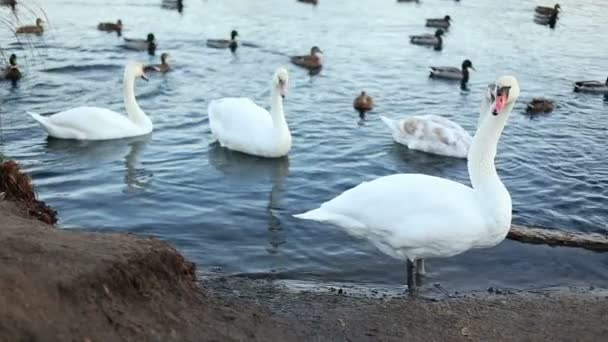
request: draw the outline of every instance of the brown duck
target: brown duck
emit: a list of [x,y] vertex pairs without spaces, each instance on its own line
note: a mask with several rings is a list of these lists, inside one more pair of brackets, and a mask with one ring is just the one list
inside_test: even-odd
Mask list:
[[24,26],[17,28],[16,33],[19,34],[42,34],[44,31],[43,25],[42,27],[43,20],[37,17],[36,21],[36,25],[32,25]]
[[120,35],[122,31],[123,25],[121,20],[120,19],[115,23],[108,22],[100,23],[98,24],[97,29],[101,31],[112,32],[116,32]]
[[294,56],[290,57],[291,62],[296,65],[312,70],[318,69],[322,68],[322,52],[317,46],[313,46],[309,55],[299,56]]
[[555,105],[554,101],[548,99],[542,98],[533,98],[527,105],[527,109],[525,110],[529,113],[536,114],[545,113],[549,113],[553,111],[555,107]]
[[367,112],[372,110],[374,105],[373,100],[369,95],[367,95],[365,91],[362,91],[360,95],[356,97],[353,103],[353,107],[358,111],[361,113]]
[[170,71],[171,67],[169,63],[170,59],[170,55],[167,53],[162,53],[160,57],[161,60],[161,64],[153,65],[149,65],[144,67],[144,72],[148,73],[151,72],[155,72],[166,73]]

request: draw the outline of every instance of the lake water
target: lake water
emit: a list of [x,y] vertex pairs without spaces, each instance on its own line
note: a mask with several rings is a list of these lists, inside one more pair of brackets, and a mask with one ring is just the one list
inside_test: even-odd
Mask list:
[[[379,252],[368,242],[354,239],[335,227],[294,219],[292,215],[312,208],[363,181],[399,172],[418,172],[449,178],[469,184],[465,161],[412,151],[394,142],[378,116],[399,117],[414,114],[442,114],[474,133],[482,90],[502,73],[517,75],[523,92],[500,142],[496,167],[513,198],[514,223],[571,229],[576,231],[608,233],[608,174],[606,144],[608,133],[608,101],[601,96],[572,93],[572,81],[590,79],[605,80],[608,72],[608,47],[606,40],[608,1],[560,0],[562,12],[555,30],[533,23],[533,10],[538,1],[462,0],[428,0],[416,5],[387,0],[333,1],[323,0],[315,7],[289,0],[185,0],[183,13],[161,8],[161,1],[135,0],[50,0],[43,3],[50,29],[41,37],[24,38],[20,46],[5,29],[0,34],[0,46],[20,55],[25,77],[17,87],[0,84],[1,151],[21,161],[34,180],[41,198],[58,210],[62,228],[127,232],[158,237],[172,243],[205,271],[300,281],[337,282],[400,287],[405,281],[405,264]],[[529,288],[554,285],[608,286],[608,255],[583,250],[527,245],[506,241],[494,248],[428,262],[429,282],[442,282],[447,289],[484,289],[490,286]],[[171,52],[175,69],[171,73],[135,83],[140,106],[151,116],[156,128],[150,137],[106,142],[47,141],[46,133],[25,113],[26,109],[46,113],[83,105],[96,105],[124,112],[121,91],[123,66],[128,59],[156,63],[158,58],[122,49],[117,35],[96,31],[96,23],[121,19],[125,25],[123,36],[141,38],[152,31],[158,40],[158,53]],[[288,159],[265,160],[227,151],[212,143],[205,110],[210,100],[226,96],[247,96],[268,107],[270,77],[279,64],[289,67],[291,85],[284,104],[294,143]],[[433,31],[424,27],[424,19],[448,14],[455,20],[441,52],[409,44],[408,35]],[[459,65],[467,57],[478,70],[471,75],[470,92],[461,92],[458,84],[428,80],[427,65]],[[313,44],[325,51],[326,66],[317,77],[288,64],[288,55],[307,53]],[[224,38],[235,28],[242,39],[259,47],[240,47],[235,54],[205,47],[205,38]],[[527,100],[542,95],[558,102],[553,114],[532,118],[523,114]],[[362,122],[352,108],[352,100],[363,89],[373,96],[378,106]],[[22,21],[34,21],[33,15],[21,9]]]

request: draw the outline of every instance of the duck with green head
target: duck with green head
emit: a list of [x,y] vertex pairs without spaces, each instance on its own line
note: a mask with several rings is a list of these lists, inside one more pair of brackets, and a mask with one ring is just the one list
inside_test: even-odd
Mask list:
[[156,50],[157,46],[155,42],[155,37],[153,33],[149,33],[146,39],[138,39],[124,38],[125,43],[124,46],[128,49],[140,51],[147,51],[149,55],[154,55]]
[[237,31],[236,30],[232,30],[230,35],[231,39],[209,39],[205,42],[208,47],[220,49],[225,49],[229,48],[230,50],[234,52],[238,47],[238,43],[237,38],[239,35]]
[[9,60],[9,64],[5,69],[3,74],[3,78],[10,81],[15,82],[19,80],[22,76],[17,64],[17,58],[15,54],[11,54]]

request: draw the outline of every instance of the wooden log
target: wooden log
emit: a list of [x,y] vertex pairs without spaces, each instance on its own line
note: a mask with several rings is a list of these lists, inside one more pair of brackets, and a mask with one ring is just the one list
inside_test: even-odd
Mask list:
[[555,229],[551,229],[535,227],[529,227],[517,225],[512,225],[507,238],[525,243],[538,244],[545,244],[553,246],[558,246],[577,247],[600,252],[608,252],[608,235],[604,235],[595,233],[579,233],[571,232]]

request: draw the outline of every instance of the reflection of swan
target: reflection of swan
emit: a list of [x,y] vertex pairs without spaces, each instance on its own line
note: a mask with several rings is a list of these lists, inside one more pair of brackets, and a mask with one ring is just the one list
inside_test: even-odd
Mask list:
[[498,176],[494,162],[498,141],[520,91],[515,77],[504,76],[484,94],[482,109],[486,114],[480,116],[480,122],[468,158],[468,167],[472,188],[447,179],[420,174],[397,174],[378,178],[369,182],[365,182],[324,203],[318,208],[296,216],[300,218],[333,224],[344,229],[350,234],[367,239],[381,251],[395,258],[407,261],[408,286],[411,291],[416,287],[413,262],[419,263],[418,274],[424,274],[423,260],[427,258],[448,257],[457,255],[473,248],[486,248],[494,246],[504,239],[510,227],[512,213],[511,196]]
[[62,139],[91,140],[102,140],[119,139],[149,134],[153,128],[152,122],[137,103],[134,92],[134,82],[137,77],[145,78],[142,63],[129,62],[125,68],[123,82],[123,92],[124,102],[128,116],[104,108],[92,107],[77,107],[46,117],[35,113],[27,112],[47,131],[49,136]]
[[281,210],[280,203],[284,183],[289,171],[289,161],[287,157],[271,159],[263,158],[232,151],[222,148],[219,144],[215,143],[209,147],[209,164],[228,177],[233,177],[239,180],[244,180],[252,184],[257,184],[265,182],[269,177],[272,185],[266,210],[268,217],[267,228],[269,232],[269,241],[270,247],[267,249],[270,254],[277,254],[279,246],[285,243],[284,238],[281,233],[282,231],[281,223],[274,211]]
[[[150,139],[150,135],[138,137],[105,141],[70,141],[59,139],[49,138],[47,141],[47,149],[52,152],[67,155],[80,164],[84,164],[92,162],[99,162],[105,160],[116,160],[125,157],[125,172],[124,181],[128,189],[146,188],[148,186],[150,175],[147,175],[143,168],[137,169],[138,159]],[[125,148],[129,148],[129,152],[125,155]]]

